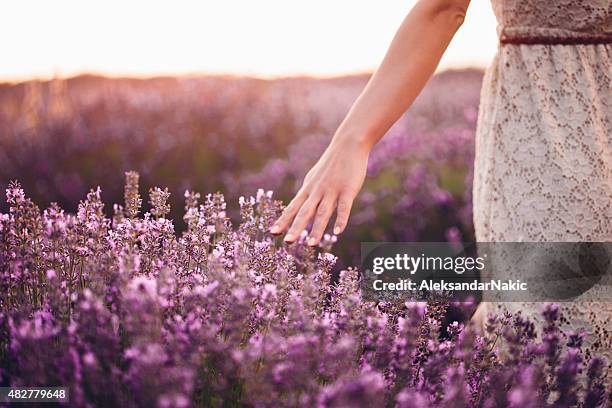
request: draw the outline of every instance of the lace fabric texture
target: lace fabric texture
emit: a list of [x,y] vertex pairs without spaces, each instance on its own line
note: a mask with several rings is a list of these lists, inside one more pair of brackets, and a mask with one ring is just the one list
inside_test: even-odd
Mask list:
[[[477,242],[612,241],[612,43],[564,45],[502,44],[484,78],[477,131],[474,186],[474,220]],[[493,0],[500,38],[520,39],[538,36],[565,38],[593,37],[612,38],[612,2],[608,0],[557,1],[539,0]],[[590,354],[602,355],[612,362],[612,300],[604,296],[598,301],[577,299],[561,304],[567,329],[577,331],[584,328],[587,332],[587,359]],[[504,303],[484,302],[482,314],[502,306],[538,321],[542,303]],[[609,372],[608,385],[612,379]]]
[[498,37],[522,38],[542,36],[556,38],[577,38],[604,35],[609,36],[612,32],[612,3],[608,0],[493,0],[492,5],[498,24]]

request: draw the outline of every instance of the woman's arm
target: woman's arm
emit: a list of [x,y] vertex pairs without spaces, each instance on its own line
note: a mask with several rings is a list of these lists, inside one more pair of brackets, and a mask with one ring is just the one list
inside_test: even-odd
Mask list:
[[334,228],[335,235],[341,233],[346,226],[353,200],[363,184],[370,150],[413,102],[433,73],[453,36],[462,23],[470,0],[420,0],[407,15],[397,32],[381,64],[364,89],[335,133],[330,144],[317,163],[308,173],[300,190],[271,229],[272,234],[279,234],[287,230],[285,242],[294,242],[314,216],[314,222],[308,241],[309,245],[318,245],[333,211],[337,208],[337,216]]

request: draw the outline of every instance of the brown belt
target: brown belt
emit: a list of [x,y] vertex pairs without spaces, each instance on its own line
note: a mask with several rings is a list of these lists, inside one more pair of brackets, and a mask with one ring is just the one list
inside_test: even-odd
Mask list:
[[526,36],[512,37],[502,34],[500,37],[500,44],[535,45],[587,45],[608,44],[612,44],[612,34],[606,34],[596,34],[577,37],[565,37],[543,36]]

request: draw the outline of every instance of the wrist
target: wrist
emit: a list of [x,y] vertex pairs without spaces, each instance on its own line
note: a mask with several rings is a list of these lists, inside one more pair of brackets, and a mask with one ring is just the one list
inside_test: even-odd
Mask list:
[[367,132],[355,132],[343,131],[339,129],[334,135],[329,147],[341,149],[343,151],[356,150],[368,156],[374,145],[373,138],[368,136]]

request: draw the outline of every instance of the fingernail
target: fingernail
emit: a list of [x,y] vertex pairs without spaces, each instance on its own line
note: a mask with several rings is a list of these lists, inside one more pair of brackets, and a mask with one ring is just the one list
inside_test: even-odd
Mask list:
[[341,230],[342,229],[338,226],[336,226],[333,231],[334,234],[336,235],[340,234]]
[[273,225],[270,230],[271,233],[274,234],[278,234],[280,231],[280,227],[277,225]]
[[310,246],[314,246],[316,242],[316,239],[314,237],[310,237],[308,240],[308,245]]
[[293,241],[294,240],[294,236],[292,234],[288,234],[284,237],[284,241],[289,243]]

